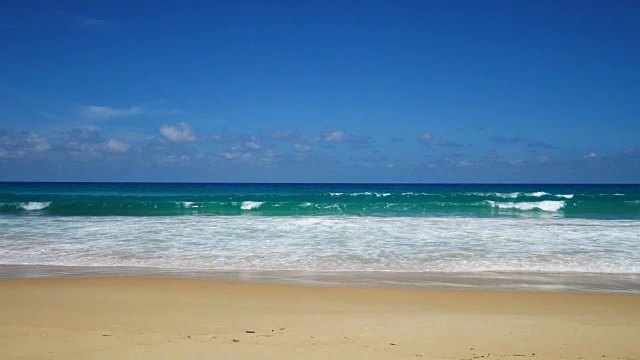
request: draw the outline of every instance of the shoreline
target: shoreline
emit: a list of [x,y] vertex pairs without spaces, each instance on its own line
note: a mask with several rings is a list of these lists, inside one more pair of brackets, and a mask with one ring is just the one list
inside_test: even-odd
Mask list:
[[522,356],[531,359],[638,359],[640,355],[640,296],[601,294],[576,294],[533,292],[474,291],[450,291],[396,288],[313,287],[307,286],[217,282],[196,279],[125,278],[98,278],[0,280],[0,340],[1,358],[96,359],[129,358],[160,359],[196,358],[241,358],[324,359],[328,358],[389,359],[413,357],[437,359],[511,359]]
[[295,285],[319,287],[398,288],[430,290],[454,290],[573,293],[582,294],[617,294],[640,295],[640,274],[565,273],[531,272],[389,272],[377,271],[319,271],[297,270],[216,270],[127,267],[120,266],[108,267],[33,265],[14,265],[0,264],[0,280],[86,278],[155,278],[205,280],[232,283],[287,285]]

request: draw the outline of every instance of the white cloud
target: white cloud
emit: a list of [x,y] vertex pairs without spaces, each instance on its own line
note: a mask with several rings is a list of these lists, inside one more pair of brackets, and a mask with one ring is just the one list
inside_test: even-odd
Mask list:
[[46,151],[50,149],[50,146],[47,140],[47,139],[41,137],[36,134],[30,134],[26,139],[26,143],[28,144],[30,149],[36,152],[42,152]]
[[124,153],[130,150],[132,146],[128,143],[113,138],[105,139],[97,128],[87,127],[75,128],[61,134],[63,142],[58,149],[63,150],[65,156],[84,161],[102,158],[106,153]]
[[64,145],[65,155],[75,158],[83,160],[90,160],[100,156],[101,155],[99,151],[101,148],[98,143],[84,142],[69,142]]
[[44,138],[34,133],[24,131],[17,133],[13,131],[0,129],[0,158],[22,158],[35,153],[42,153],[47,151],[50,149],[50,145],[46,138]]
[[131,144],[112,138],[108,139],[104,139],[99,130],[94,127],[81,127],[72,129],[62,134],[63,143],[61,149],[65,151],[65,156],[69,156],[81,160],[90,160],[103,157],[107,153],[125,153],[131,148]]
[[92,142],[98,142],[102,140],[99,130],[95,127],[87,126],[88,127],[75,128],[65,132],[64,137],[67,142],[87,141]]
[[189,124],[183,122],[173,125],[164,125],[160,126],[159,130],[162,135],[168,140],[174,142],[191,142],[195,141],[196,137],[195,131],[193,129]]
[[426,132],[424,133],[423,133],[418,136],[418,140],[421,142],[428,142],[432,141],[434,137],[432,134]]
[[450,147],[461,147],[463,146],[455,142],[445,139],[440,139],[438,143],[439,146]]
[[353,143],[357,146],[364,147],[368,144],[368,138],[364,137],[353,137],[346,134],[343,130],[336,128],[326,128],[321,130],[319,134],[315,135],[304,135],[297,131],[292,129],[273,130],[269,133],[269,137],[273,139],[295,143],[313,144],[321,142],[334,143],[343,143],[348,142]]
[[190,158],[189,156],[185,155],[177,156],[179,155],[173,155],[165,157],[162,160],[163,163],[168,164],[173,164],[189,162]]
[[109,151],[111,152],[118,153],[122,153],[128,151],[131,147],[131,145],[123,142],[121,142],[115,139],[110,139],[104,144],[104,148]]
[[340,143],[346,141],[347,136],[346,135],[342,130],[332,129],[328,129],[330,130],[326,130],[323,137],[323,141],[327,142]]
[[306,152],[311,150],[312,148],[311,146],[307,145],[298,144],[294,144],[293,146],[296,151],[301,152]]
[[474,163],[470,161],[462,161],[458,163],[458,167],[470,167],[474,165]]
[[279,156],[281,155],[271,150],[267,150],[264,154],[264,156],[270,158],[274,158]]
[[232,148],[226,151],[221,151],[221,156],[225,159],[230,160],[235,159],[243,155],[242,154],[242,149],[236,147],[232,147]]
[[584,156],[582,157],[584,158],[594,158],[603,157],[604,155],[599,154],[592,152]]
[[84,106],[80,108],[79,114],[85,117],[91,119],[103,120],[113,118],[129,117],[141,114],[143,112],[143,108],[139,106],[134,106],[127,108],[115,108],[107,106]]
[[233,147],[226,151],[222,151],[221,154],[222,158],[229,160],[245,162],[251,162],[254,158],[254,154],[249,152],[245,152],[242,148],[237,147]]
[[259,141],[259,140],[254,137],[253,136],[250,140],[245,143],[245,145],[247,148],[254,149],[258,149],[262,148],[262,146]]

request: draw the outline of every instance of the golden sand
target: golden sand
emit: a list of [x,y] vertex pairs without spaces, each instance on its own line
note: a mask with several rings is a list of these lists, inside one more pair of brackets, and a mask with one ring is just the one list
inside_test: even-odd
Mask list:
[[476,291],[437,291],[402,289],[326,288],[228,283],[196,280],[102,278],[98,279],[14,280],[0,281],[0,359],[401,359],[405,358],[440,359],[640,359],[640,296]]

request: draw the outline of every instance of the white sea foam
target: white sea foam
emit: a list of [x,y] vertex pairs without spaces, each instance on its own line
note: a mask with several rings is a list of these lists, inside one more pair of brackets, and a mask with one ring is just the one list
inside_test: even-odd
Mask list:
[[354,193],[348,194],[351,196],[368,196],[374,194],[371,192],[357,192],[359,193]]
[[[202,207],[204,205],[195,205],[195,202],[183,201],[177,201],[179,202],[174,202],[179,206],[184,208],[193,209],[197,209]],[[157,205],[155,205],[154,208],[157,208]],[[223,203],[219,203],[217,204],[221,204]]]
[[[548,195],[550,195],[549,193],[541,191],[537,191],[539,192],[525,193],[518,192],[506,193],[493,193],[493,195],[498,197],[505,198],[510,198],[514,199],[518,197],[523,195],[525,196],[536,197],[540,197]],[[478,195],[491,195],[489,194],[479,193]]]
[[528,196],[537,197],[541,197],[547,195],[549,195],[549,193],[541,191],[536,192],[527,194]]
[[384,193],[366,192],[359,192],[357,193],[352,193],[348,195],[353,196],[355,197],[358,196],[369,196],[384,197],[392,195],[389,193]]
[[226,216],[159,217],[37,217],[0,216],[0,264],[28,264],[94,266],[145,266],[186,269],[229,270],[394,271],[442,271],[451,272],[502,271],[640,274],[640,221],[549,218],[471,218],[449,217],[418,218],[414,217],[372,217],[312,216],[306,217]]
[[565,206],[565,201],[551,201],[529,202],[503,202],[487,201],[492,207],[496,207],[502,209],[507,209],[530,210],[538,209],[543,211],[552,212],[556,212]]
[[258,208],[264,204],[264,202],[250,201],[244,201],[243,203],[242,201],[241,208],[243,210],[250,210]]
[[511,193],[495,193],[494,195],[498,197],[505,198],[516,198],[521,194],[518,192],[515,192]]
[[343,195],[343,193],[330,193],[331,196],[339,196]]
[[441,196],[441,194],[423,193],[405,192],[400,195],[407,196]]
[[572,194],[558,194],[554,196],[557,196],[555,197],[570,199],[574,197],[574,195]]
[[19,206],[23,209],[29,211],[36,211],[41,210],[47,207],[52,203],[50,202],[28,202],[24,203],[20,203]]

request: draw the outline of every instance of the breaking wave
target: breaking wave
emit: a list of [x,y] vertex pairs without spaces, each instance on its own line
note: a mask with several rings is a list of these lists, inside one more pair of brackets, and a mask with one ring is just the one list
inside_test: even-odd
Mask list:
[[20,206],[23,209],[29,211],[36,211],[41,210],[49,206],[51,202],[28,202],[26,203],[21,203]]
[[80,185],[51,184],[33,185],[35,190],[29,192],[4,190],[0,183],[0,214],[25,214],[43,216],[197,216],[205,215],[228,216],[246,215],[255,216],[355,216],[402,217],[456,216],[471,217],[542,217],[547,216],[575,218],[640,219],[640,189],[633,186],[620,187],[554,186],[458,185],[411,185],[317,184],[311,185],[273,184],[128,184]]
[[529,202],[518,202],[520,203],[508,202],[502,203],[491,201],[487,201],[492,207],[496,207],[500,209],[514,209],[526,211],[531,210],[538,210],[550,212],[557,212],[565,206],[565,201],[551,201]]
[[264,202],[250,201],[244,201],[241,206],[241,209],[244,210],[250,210],[258,208],[264,204]]

